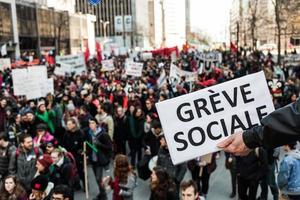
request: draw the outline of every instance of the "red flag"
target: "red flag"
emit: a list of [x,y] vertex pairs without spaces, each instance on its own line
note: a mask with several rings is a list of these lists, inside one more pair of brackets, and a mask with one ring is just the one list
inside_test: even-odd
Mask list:
[[238,50],[236,45],[232,42],[230,42],[230,49],[232,53],[237,53]]
[[86,49],[84,54],[85,62],[87,62],[90,55],[90,53],[88,45],[88,41],[86,41],[85,44]]
[[97,56],[97,60],[100,64],[102,61],[102,51],[100,43],[96,42],[96,48]]

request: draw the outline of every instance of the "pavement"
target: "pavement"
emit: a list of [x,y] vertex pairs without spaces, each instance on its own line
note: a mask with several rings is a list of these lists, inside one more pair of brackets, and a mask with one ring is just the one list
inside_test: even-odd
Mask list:
[[[225,157],[222,152],[220,157],[217,161],[217,168],[212,174],[210,178],[210,184],[208,194],[206,200],[237,200],[237,197],[233,198],[229,198],[231,191],[231,179],[229,171],[225,167]],[[145,181],[138,179],[138,185],[134,191],[134,200],[148,200],[150,196],[149,180]],[[89,189],[89,194],[90,198],[88,199],[93,199],[98,193],[96,182],[91,168],[88,169]],[[86,200],[85,193],[81,192],[77,192],[75,195],[75,200]],[[184,179],[187,180],[191,178],[190,172],[187,169]],[[104,172],[104,176],[112,174],[113,170],[112,167],[108,173],[108,171]],[[269,190],[269,196],[268,200],[272,200],[271,196],[272,196]],[[108,196],[108,199],[111,200],[112,191]],[[259,188],[258,194],[260,194],[260,190]]]

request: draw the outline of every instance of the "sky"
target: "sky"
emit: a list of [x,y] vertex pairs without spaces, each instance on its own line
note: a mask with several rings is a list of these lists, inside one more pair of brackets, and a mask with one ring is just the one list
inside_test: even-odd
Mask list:
[[207,34],[211,37],[212,41],[224,42],[228,42],[229,34],[229,24],[230,8],[233,0],[191,0],[191,27],[192,31],[200,30]]

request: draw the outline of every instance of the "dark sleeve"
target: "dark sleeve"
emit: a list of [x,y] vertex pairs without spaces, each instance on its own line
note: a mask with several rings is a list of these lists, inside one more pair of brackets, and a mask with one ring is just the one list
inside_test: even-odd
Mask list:
[[104,133],[98,140],[95,144],[99,147],[106,150],[110,150],[111,148],[111,144],[112,146],[111,142],[110,137],[108,134]]
[[300,139],[300,98],[298,98],[296,102],[292,103],[271,113],[262,120],[262,125],[253,128],[244,132],[243,139],[247,147],[252,148],[263,146],[267,148],[274,148],[288,143]]

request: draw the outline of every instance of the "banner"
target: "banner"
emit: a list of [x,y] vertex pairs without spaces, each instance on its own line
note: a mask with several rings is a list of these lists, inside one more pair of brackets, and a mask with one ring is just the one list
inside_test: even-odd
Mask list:
[[290,55],[286,55],[284,58],[284,61],[286,66],[291,66],[293,67],[300,66],[300,54],[288,54]]
[[111,71],[115,70],[114,63],[113,59],[109,59],[111,60],[102,60],[102,71]]
[[212,52],[204,53],[202,52],[198,54],[198,58],[203,61],[206,62],[204,61],[209,62],[217,62],[221,63],[222,61],[222,54],[218,52]]
[[11,68],[11,62],[10,58],[1,58],[0,61],[0,70],[2,71],[8,68]]
[[228,136],[237,131],[251,128],[259,124],[261,119],[266,116],[274,110],[274,108],[263,71],[200,90],[192,93],[156,103],[156,106],[173,163],[176,164],[184,162],[206,154],[218,151],[217,144]]
[[139,63],[131,61],[127,61],[126,64],[126,75],[134,76],[136,77],[140,77],[142,76],[143,64],[144,63]]
[[122,16],[115,16],[114,21],[115,28],[115,32],[123,32],[123,20]]
[[185,81],[190,82],[196,81],[197,79],[198,74],[194,72],[191,72],[183,70],[177,67],[176,65],[172,64],[171,63],[170,74],[170,78],[172,77],[180,80],[180,77],[185,77]]
[[[56,75],[61,75],[61,74],[63,70],[67,73],[70,73],[75,72],[76,75],[80,75],[83,71],[86,71],[86,67],[84,58],[83,54],[79,54],[77,55],[57,56],[56,57],[56,64],[61,65],[59,66],[64,68],[62,69],[58,69],[57,73],[60,73]],[[70,68],[70,71],[66,71],[69,70]],[[67,66],[68,65],[70,66]]]
[[125,14],[124,19],[125,32],[132,32],[132,16],[130,15],[126,15]]

